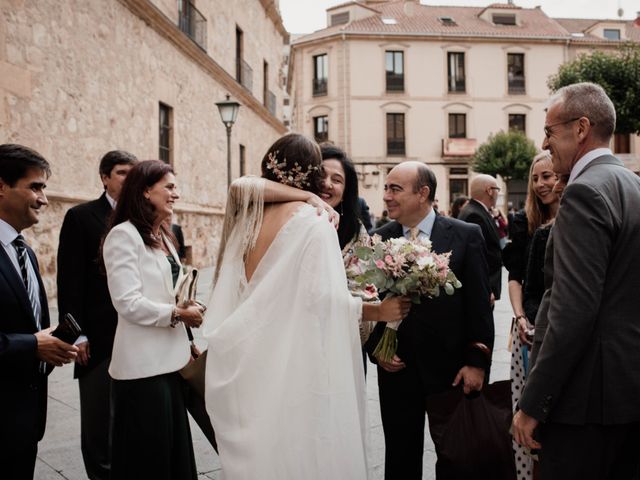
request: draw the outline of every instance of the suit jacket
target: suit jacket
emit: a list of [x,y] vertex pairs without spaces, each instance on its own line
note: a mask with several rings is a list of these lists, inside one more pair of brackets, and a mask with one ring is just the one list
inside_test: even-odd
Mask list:
[[543,298],[536,320],[534,353],[535,362],[528,378],[520,403],[521,410],[539,420],[581,425],[587,423],[602,424],[622,424],[640,421],[640,410],[637,403],[640,396],[640,255],[637,245],[640,231],[640,179],[614,157],[606,155],[593,160],[565,190],[547,248],[546,274],[552,275],[552,283]]
[[[473,342],[480,342],[493,349],[494,331],[493,317],[489,301],[490,293],[484,243],[479,227],[438,215],[435,220],[430,239],[435,253],[451,252],[450,266],[463,286],[450,296],[443,293],[437,298],[422,298],[422,304],[414,305],[398,329],[398,356],[418,369],[426,391],[433,392],[449,388],[459,369],[466,365],[484,368],[489,374],[490,360],[481,351],[470,346]],[[375,231],[385,239],[403,237],[402,226],[394,220]],[[384,330],[385,324],[379,323],[365,346],[368,352],[372,353]]]
[[[118,320],[109,371],[112,378],[120,380],[144,378],[176,371],[186,365],[190,357],[190,346],[184,326],[180,324],[174,328],[170,326],[172,311],[176,304],[170,264],[162,251],[147,247],[135,226],[127,221],[112,228],[104,242],[103,253],[111,299],[118,314]],[[175,248],[169,245],[173,258],[180,264]]]
[[111,356],[117,320],[117,314],[112,304],[107,284],[107,279],[100,257],[100,248],[112,209],[104,193],[99,199],[78,205],[67,211],[60,232],[57,266],[58,303],[60,319],[67,313],[71,313],[77,321],[90,342],[90,358],[87,366],[75,364],[74,376],[78,378]]
[[[36,355],[37,341],[34,335],[37,331],[37,325],[23,280],[13,265],[5,250],[0,245],[0,446],[10,444],[17,449],[22,445],[34,445],[44,436],[47,406],[47,378],[39,369],[39,361]],[[50,323],[46,293],[39,272],[37,260],[33,251],[27,247],[28,254],[34,267],[40,288],[41,316],[41,329],[49,328]]]
[[501,254],[500,238],[495,221],[491,215],[482,204],[472,198],[461,212],[458,219],[469,223],[474,223],[480,226],[486,244],[487,258],[487,262],[489,271],[491,291],[495,294],[496,299],[500,299],[501,288],[502,252]]

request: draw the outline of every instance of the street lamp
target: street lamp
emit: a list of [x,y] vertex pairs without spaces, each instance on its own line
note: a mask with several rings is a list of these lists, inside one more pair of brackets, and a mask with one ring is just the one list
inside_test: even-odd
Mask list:
[[222,121],[226,127],[227,137],[227,185],[229,188],[231,181],[231,129],[236,120],[240,104],[237,102],[230,100],[230,95],[226,94],[226,101],[216,102]]

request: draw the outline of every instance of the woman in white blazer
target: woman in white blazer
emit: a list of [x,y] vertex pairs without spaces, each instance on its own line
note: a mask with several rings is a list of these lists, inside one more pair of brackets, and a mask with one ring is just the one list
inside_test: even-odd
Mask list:
[[180,275],[181,267],[171,234],[165,223],[172,215],[174,202],[179,198],[171,166],[156,160],[139,162],[128,173],[103,246],[103,256],[111,299],[119,317],[109,369],[112,380],[112,407],[113,411],[111,480],[150,478],[159,479],[197,479],[197,473],[184,398],[184,387],[178,371],[190,360],[190,347],[184,326],[199,327],[202,321],[202,308],[196,305],[176,307],[174,289]]

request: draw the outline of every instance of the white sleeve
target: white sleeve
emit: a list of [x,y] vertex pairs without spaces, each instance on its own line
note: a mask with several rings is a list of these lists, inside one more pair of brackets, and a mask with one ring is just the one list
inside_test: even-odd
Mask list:
[[106,237],[103,248],[103,255],[107,276],[109,290],[114,307],[120,316],[132,323],[147,326],[166,327],[170,326],[172,312],[175,305],[153,301],[142,295],[142,279],[139,265],[138,250],[140,246],[131,233],[123,229],[114,228]]

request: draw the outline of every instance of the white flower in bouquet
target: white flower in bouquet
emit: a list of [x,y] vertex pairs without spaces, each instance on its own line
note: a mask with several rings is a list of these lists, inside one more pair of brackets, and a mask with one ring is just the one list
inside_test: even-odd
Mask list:
[[[355,245],[354,254],[347,267],[347,276],[350,282],[358,285],[360,290],[373,287],[380,293],[388,292],[393,295],[409,296],[413,303],[419,304],[421,296],[438,297],[442,288],[447,295],[452,295],[461,284],[449,267],[450,253],[438,254],[432,252],[430,240],[419,239],[412,242],[403,237],[382,241],[378,235],[374,235],[368,242],[361,242]],[[401,321],[387,323],[384,333],[374,352],[374,356],[386,361],[391,360],[397,351],[397,330]]]

